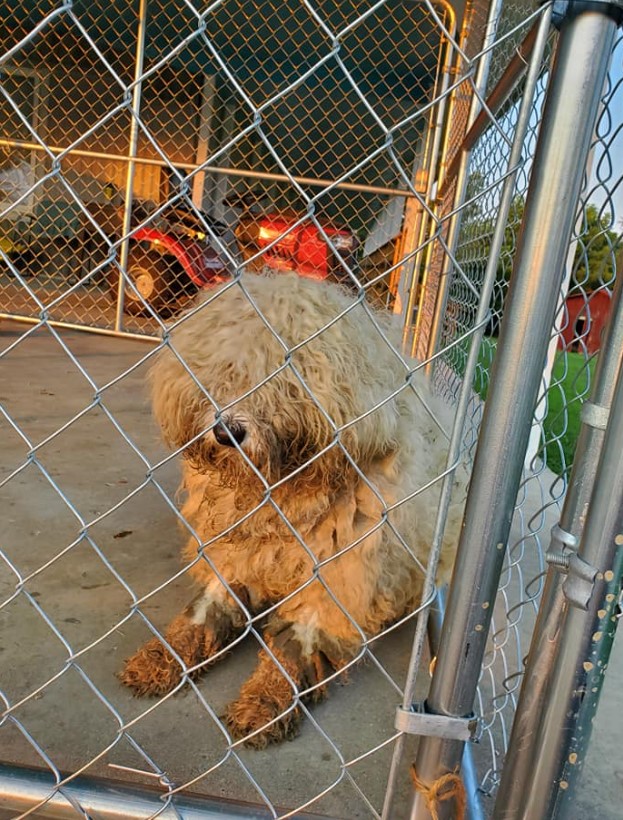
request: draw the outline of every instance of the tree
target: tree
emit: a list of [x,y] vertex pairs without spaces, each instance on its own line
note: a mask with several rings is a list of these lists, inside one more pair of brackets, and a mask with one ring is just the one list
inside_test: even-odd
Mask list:
[[602,214],[594,203],[589,203],[585,209],[581,226],[579,232],[572,273],[573,281],[587,292],[593,291],[605,284],[612,286],[615,273],[615,260],[616,254],[622,244],[622,236],[611,229],[612,223],[612,216],[608,211]]
[[[614,279],[617,251],[623,247],[623,237],[612,229],[612,215],[590,202],[585,208],[577,232],[577,240],[572,273],[572,286],[580,287],[587,293],[605,285],[612,285]],[[459,257],[463,269],[477,287],[482,281],[491,249],[491,242],[495,227],[495,217],[484,216],[477,199],[465,209],[462,219],[459,246]],[[489,329],[490,333],[496,334],[507,292],[525,208],[524,195],[517,195],[512,202],[504,233],[504,241],[497,260],[497,270],[491,306],[494,318]],[[468,198],[476,197],[485,184],[480,172],[470,176],[468,187]]]

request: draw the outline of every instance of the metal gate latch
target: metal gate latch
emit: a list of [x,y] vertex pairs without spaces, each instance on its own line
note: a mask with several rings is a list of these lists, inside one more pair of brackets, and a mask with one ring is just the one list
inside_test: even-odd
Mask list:
[[396,711],[395,728],[399,731],[410,734],[431,736],[454,740],[476,742],[479,738],[479,719],[475,716],[463,718],[434,714],[425,711],[425,704],[419,703],[413,705],[410,710],[398,707]]

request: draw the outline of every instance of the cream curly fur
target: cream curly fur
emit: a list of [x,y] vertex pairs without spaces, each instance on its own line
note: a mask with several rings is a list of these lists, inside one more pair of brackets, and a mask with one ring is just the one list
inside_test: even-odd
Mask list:
[[[425,378],[416,372],[406,384],[407,371],[392,347],[399,348],[399,338],[389,318],[355,302],[353,295],[336,286],[285,274],[277,276],[248,276],[239,284],[204,294],[202,306],[177,325],[151,372],[153,407],[167,444],[182,451],[185,501],[181,512],[201,541],[191,537],[183,553],[202,592],[188,609],[171,624],[165,640],[193,675],[246,624],[245,611],[258,613],[286,598],[269,616],[264,633],[270,652],[261,651],[259,665],[227,712],[231,734],[259,747],[293,733],[300,713],[297,696],[280,667],[309,699],[317,699],[325,693],[324,677],[358,655],[364,636],[373,636],[418,605],[434,525],[440,482],[412,497],[446,468],[447,439],[437,423],[448,429],[451,421],[447,407],[429,391]],[[166,646],[154,639],[127,662],[121,679],[140,693],[162,694],[180,684],[184,669]],[[451,568],[461,519],[465,480],[462,474],[457,502],[451,506],[438,574],[445,580]],[[229,583],[233,597],[219,579],[214,569]]]

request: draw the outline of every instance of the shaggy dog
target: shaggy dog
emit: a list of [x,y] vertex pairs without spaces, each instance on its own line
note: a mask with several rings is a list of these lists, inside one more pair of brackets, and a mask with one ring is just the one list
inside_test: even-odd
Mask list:
[[[189,311],[170,335],[151,372],[154,411],[167,443],[183,454],[184,517],[193,533],[183,553],[201,593],[167,628],[164,644],[155,637],[127,661],[120,678],[138,694],[163,695],[200,671],[264,613],[264,643],[257,667],[226,712],[226,723],[232,736],[258,747],[293,735],[300,717],[300,701],[319,701],[326,693],[327,679],[362,654],[365,641],[417,607],[435,521],[439,482],[426,487],[446,469],[446,438],[438,421],[448,428],[448,410],[428,389],[424,376],[409,371],[391,347],[399,349],[400,339],[386,315],[373,311],[339,286],[288,275],[250,276],[219,291],[204,293],[202,305]],[[439,566],[445,579],[451,567],[461,514],[461,504],[452,504]]]

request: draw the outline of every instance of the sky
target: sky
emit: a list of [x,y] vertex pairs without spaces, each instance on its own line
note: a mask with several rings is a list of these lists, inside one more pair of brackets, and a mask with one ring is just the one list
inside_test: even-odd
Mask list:
[[[623,34],[619,34],[614,52],[604,96],[606,106],[598,117],[597,133],[590,163],[590,175],[584,196],[586,201],[594,203],[606,211],[614,211],[613,228],[623,234]],[[538,85],[526,139],[524,144],[525,160],[517,179],[517,190],[524,195],[535,149],[536,136],[542,115],[545,98],[546,78],[542,78]],[[491,163],[492,170],[479,166],[477,161],[472,163],[471,171],[484,171],[484,183],[492,184],[500,179],[500,170],[505,168],[508,149],[494,139],[484,146],[479,160]],[[504,132],[509,135],[513,133],[520,103],[506,111],[500,123]],[[498,184],[486,204],[487,212],[492,213],[498,205],[502,187]]]
[[598,143],[594,157],[589,189],[596,185],[600,186],[590,198],[601,205],[607,198],[604,187],[611,191],[615,214],[615,222],[618,230],[623,232],[623,36],[619,33],[609,74],[609,80],[611,92],[608,96],[608,113],[601,115],[598,130],[605,138],[604,142]]

